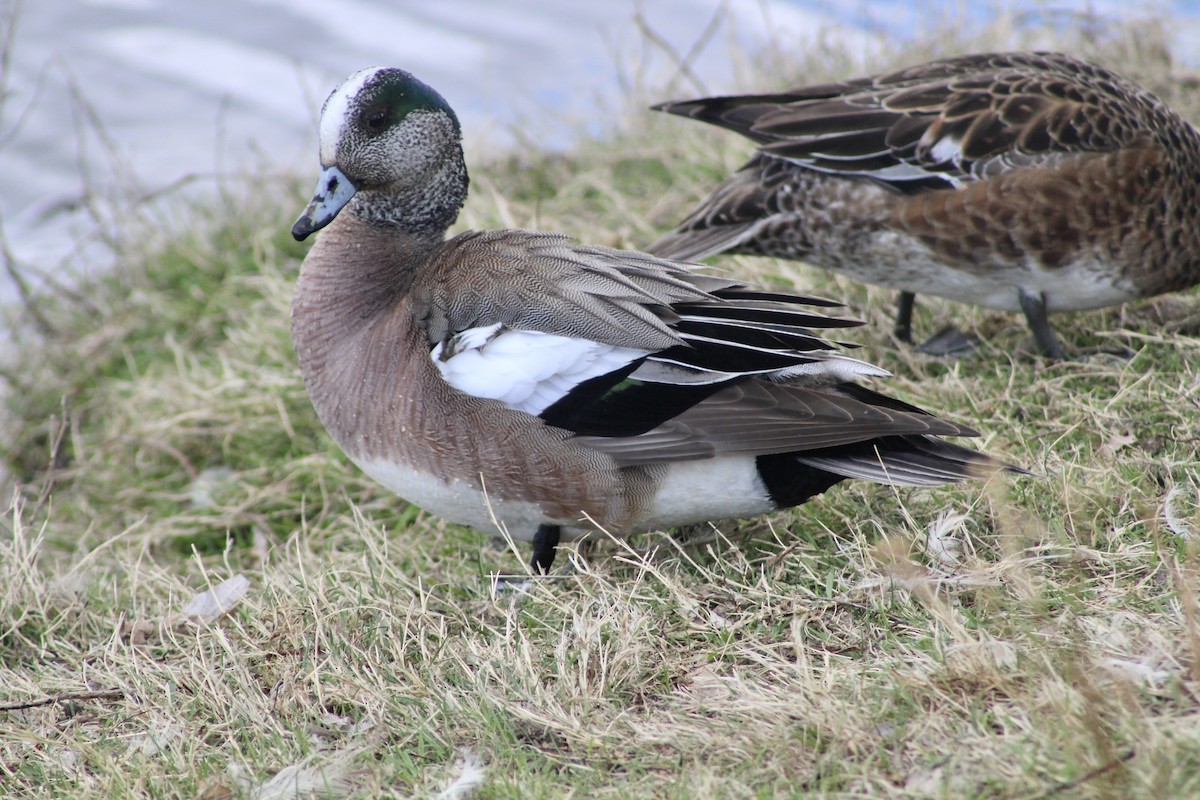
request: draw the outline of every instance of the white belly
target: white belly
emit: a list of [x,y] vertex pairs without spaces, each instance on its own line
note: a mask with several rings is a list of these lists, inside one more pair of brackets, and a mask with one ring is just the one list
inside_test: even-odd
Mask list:
[[1119,305],[1137,298],[1138,294],[1132,287],[1116,284],[1108,277],[1097,272],[1093,264],[1082,263],[1069,265],[1052,271],[1036,267],[1026,270],[1009,270],[983,275],[967,273],[940,265],[932,265],[919,281],[914,281],[910,290],[918,294],[930,294],[957,301],[1003,311],[1020,312],[1020,290],[1033,297],[1044,296],[1047,312],[1079,311]]
[[558,524],[562,522],[549,519],[537,503],[495,497],[464,481],[448,480],[388,461],[356,460],[355,463],[370,477],[385,488],[411,503],[448,521],[491,533],[501,535],[506,531],[514,540],[531,541],[539,525],[547,523]]
[[[616,535],[670,528],[713,520],[752,517],[776,509],[751,457],[725,457],[705,460],[674,463],[668,467],[648,505],[635,518],[627,520],[623,528],[608,531]],[[579,538],[595,529],[582,518],[567,520],[550,518],[536,502],[497,498],[464,481],[447,480],[391,462],[364,460],[354,461],[369,477],[407,501],[448,521],[499,535],[505,530],[516,540],[531,541],[540,524],[562,524],[565,539]]]
[[931,295],[1003,311],[1020,312],[1019,291],[1044,296],[1048,312],[1078,311],[1119,305],[1141,296],[1135,287],[1116,276],[1115,266],[1086,257],[1052,270],[1031,262],[982,264],[974,270],[939,262],[925,245],[897,232],[887,231],[870,238],[870,247],[858,252],[843,253],[835,263],[813,262],[816,266],[841,272],[857,280],[921,294]]

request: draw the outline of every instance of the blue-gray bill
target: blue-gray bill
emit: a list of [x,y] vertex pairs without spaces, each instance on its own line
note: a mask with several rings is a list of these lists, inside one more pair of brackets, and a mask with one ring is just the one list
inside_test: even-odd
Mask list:
[[324,227],[336,217],[339,212],[355,194],[356,188],[337,166],[325,167],[320,176],[312,199],[292,228],[292,234],[297,241],[302,241],[308,236]]

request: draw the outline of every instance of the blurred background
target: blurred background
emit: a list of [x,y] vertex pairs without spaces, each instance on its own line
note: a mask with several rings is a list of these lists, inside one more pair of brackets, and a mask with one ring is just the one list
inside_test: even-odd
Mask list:
[[439,90],[462,117],[471,160],[522,142],[557,147],[598,128],[635,102],[742,89],[743,54],[774,48],[807,47],[832,39],[864,61],[884,42],[925,35],[938,26],[959,31],[1038,17],[1053,48],[1054,31],[1132,15],[1166,15],[1171,21],[1172,51],[1181,60],[1200,63],[1200,4],[1187,0],[1140,3],[1065,0],[1057,3],[915,3],[892,0],[614,0],[602,4],[553,0],[345,0],[208,0],[203,3],[150,0],[0,0],[4,40],[0,127],[0,235],[7,270],[0,278],[0,301],[14,298],[14,276],[104,267],[103,252],[124,210],[161,198],[236,190],[238,182],[273,175],[316,175],[315,122],[322,99],[341,78],[363,66],[383,64],[405,67]]

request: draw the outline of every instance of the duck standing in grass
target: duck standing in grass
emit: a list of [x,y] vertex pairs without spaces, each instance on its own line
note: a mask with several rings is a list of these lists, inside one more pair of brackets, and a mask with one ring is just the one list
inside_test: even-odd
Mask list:
[[346,454],[371,477],[406,500],[449,520],[534,541],[533,570],[548,571],[558,541],[600,528],[620,534],[758,514],[799,504],[848,477],[917,487],[957,482],[1000,466],[988,457],[936,437],[975,433],[857,384],[856,379],[887,375],[883,370],[851,357],[818,333],[859,323],[825,313],[835,302],[759,289],[643,253],[584,246],[561,235],[515,230],[471,232],[445,238],[466,197],[468,184],[457,117],[441,96],[404,70],[374,67],[352,75],[327,98],[319,122],[321,173],[314,198],[292,229],[297,240],[325,228],[303,262],[292,312],[293,337],[303,376],[319,417]]
[[672,232],[646,249],[665,258],[696,260],[722,251],[802,260],[860,280],[901,290],[895,333],[909,342],[914,294],[927,293],[990,308],[1024,313],[1040,351],[1056,360],[1066,357],[1047,319],[1047,312],[1095,309],[1200,284],[1200,133],[1156,97],[1110,70],[1062,54],[1017,52],[969,55],[937,61],[873,77],[761,95],[717,97],[660,104],[655,108],[729,128],[755,140],[759,149],[749,163],[722,184]]

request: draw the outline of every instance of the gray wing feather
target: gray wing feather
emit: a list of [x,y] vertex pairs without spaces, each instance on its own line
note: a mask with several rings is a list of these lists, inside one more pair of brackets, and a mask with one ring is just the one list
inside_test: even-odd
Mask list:
[[928,414],[867,404],[839,392],[836,386],[814,389],[749,380],[724,389],[665,424],[638,436],[616,438],[578,437],[582,442],[613,457],[622,466],[697,459],[725,455],[762,455],[817,450],[864,442],[878,437],[917,434],[946,435],[976,435],[970,429]]

